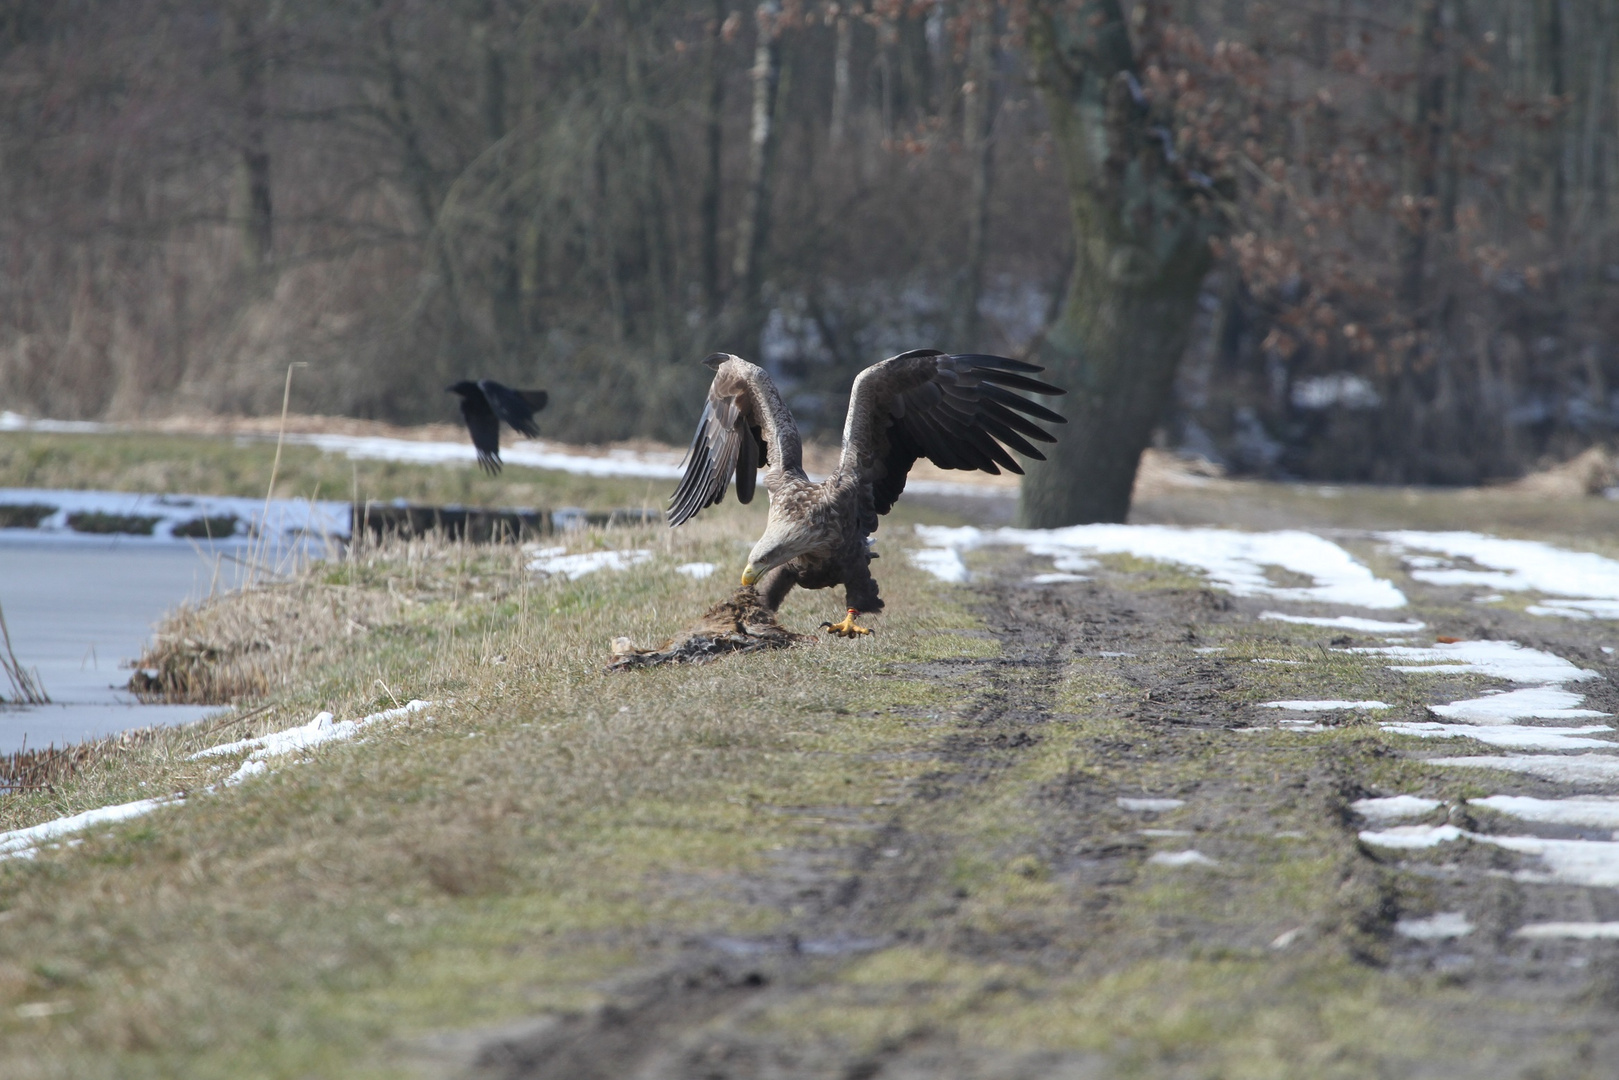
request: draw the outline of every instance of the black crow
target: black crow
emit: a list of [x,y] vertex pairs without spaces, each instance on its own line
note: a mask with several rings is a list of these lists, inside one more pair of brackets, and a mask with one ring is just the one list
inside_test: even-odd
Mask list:
[[461,396],[460,409],[478,456],[479,465],[492,476],[498,474],[503,466],[499,456],[499,425],[502,420],[523,436],[533,438],[540,434],[533,415],[544,408],[548,400],[547,391],[514,390],[492,380],[484,379],[479,381],[462,380],[445,389]]

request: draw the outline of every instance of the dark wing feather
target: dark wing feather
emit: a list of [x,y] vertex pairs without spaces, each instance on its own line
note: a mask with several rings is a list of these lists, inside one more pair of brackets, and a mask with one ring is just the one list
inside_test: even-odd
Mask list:
[[479,465],[491,475],[499,474],[501,467],[499,452],[499,421],[482,394],[469,393],[461,396],[460,409],[478,456]]
[[720,502],[735,475],[738,500],[748,504],[755,493],[760,465],[770,464],[764,483],[771,488],[785,475],[803,476],[798,430],[768,375],[758,367],[728,354],[713,354],[704,362],[716,371],[704,410],[686,457],[685,472],[666,512],[671,528],[680,525],[706,507]]
[[1003,469],[1020,475],[1023,471],[1012,452],[1040,461],[1045,458],[1031,441],[1051,443],[1056,438],[1037,423],[1065,423],[1065,417],[1019,394],[1062,395],[1064,390],[1033,377],[1044,369],[1027,362],[984,354],[949,355],[927,350],[898,355],[865,371],[858,380],[850,405],[852,443],[844,446],[844,467],[857,466],[870,480],[876,513],[886,513],[903,491],[908,471],[917,460],[925,457],[941,468],[1000,473]]
[[522,435],[531,438],[539,436],[539,431],[534,419],[535,408],[525,396],[524,392],[515,391],[493,380],[484,379],[477,382],[493,413]]

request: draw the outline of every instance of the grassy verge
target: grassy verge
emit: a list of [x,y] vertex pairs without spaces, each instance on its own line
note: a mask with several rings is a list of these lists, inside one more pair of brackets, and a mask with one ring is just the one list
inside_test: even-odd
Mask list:
[[[5,828],[159,793],[185,793],[184,803],[0,868],[0,1027],[10,1076],[367,1075],[387,1041],[426,1029],[492,1022],[590,998],[595,980],[656,940],[767,929],[781,915],[746,903],[726,882],[764,868],[775,849],[842,845],[849,825],[800,810],[834,806],[870,809],[923,767],[895,755],[925,748],[930,737],[914,715],[948,706],[948,688],[906,676],[897,665],[949,650],[939,639],[974,622],[958,603],[898,563],[885,584],[905,619],[886,623],[875,641],[826,643],[737,664],[603,675],[609,639],[622,633],[647,642],[669,633],[729,586],[669,572],[678,562],[715,561],[733,573],[757,513],[735,510],[677,534],[587,534],[579,544],[655,545],[656,561],[624,573],[541,581],[525,573],[513,549],[414,544],[374,550],[356,562],[317,566],[269,595],[296,593],[307,611],[366,609],[365,632],[332,636],[271,694],[276,708],[226,735],[203,725],[160,733],[152,743],[93,763],[60,789],[4,799],[0,821]],[[208,791],[240,758],[188,760],[188,754],[224,739],[301,722],[321,708],[351,719],[412,697],[434,700],[433,710],[225,791]],[[802,594],[784,617],[807,628],[831,612],[824,594]],[[252,592],[224,606],[264,605]]]

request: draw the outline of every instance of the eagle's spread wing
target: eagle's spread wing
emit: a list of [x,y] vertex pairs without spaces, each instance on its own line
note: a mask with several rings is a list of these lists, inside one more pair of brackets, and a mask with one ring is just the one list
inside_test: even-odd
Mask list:
[[545,406],[548,396],[544,391],[520,391],[509,388],[493,380],[483,378],[477,384],[495,415],[525,437],[533,438],[539,436],[539,430],[534,420],[534,414]]
[[666,513],[671,527],[679,526],[705,508],[721,501],[734,474],[739,501],[749,503],[754,493],[758,469],[762,463],[770,466],[764,481],[770,491],[785,475],[803,476],[800,439],[796,424],[766,371],[733,355],[720,353],[703,360],[716,374],[686,459],[686,471]]
[[460,409],[477,453],[479,465],[491,475],[498,474],[501,468],[499,456],[499,421],[483,395],[478,393],[461,394]]
[[846,423],[841,468],[861,475],[871,486],[876,514],[887,513],[904,488],[908,471],[923,456],[944,469],[1024,472],[1007,448],[1039,461],[1045,458],[1029,440],[1050,443],[1056,438],[1035,422],[1066,423],[1065,418],[1015,392],[1058,396],[1066,391],[1031,377],[1043,368],[1006,357],[976,354],[949,355],[933,350],[918,350],[893,357],[864,370],[854,382]]

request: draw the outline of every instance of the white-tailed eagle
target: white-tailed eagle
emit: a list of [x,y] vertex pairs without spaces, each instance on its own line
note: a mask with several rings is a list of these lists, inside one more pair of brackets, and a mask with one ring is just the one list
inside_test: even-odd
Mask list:
[[716,352],[702,361],[716,373],[686,461],[686,470],[666,515],[672,528],[721,500],[734,475],[740,502],[751,502],[761,465],[770,502],[766,531],[751,551],[741,584],[757,587],[763,605],[774,612],[794,585],[815,589],[845,585],[847,616],[840,624],[823,624],[834,634],[851,637],[871,632],[855,623],[858,613],[880,611],[884,605],[870,571],[870,537],[903,490],[910,467],[924,457],[943,469],[1024,472],[1007,448],[1033,459],[1045,460],[1030,440],[1052,443],[1056,438],[1035,422],[1064,423],[1065,418],[1016,392],[1058,396],[1065,391],[1031,377],[1043,368],[1007,357],[914,350],[864,369],[853,382],[837,470],[818,483],[803,470],[800,434],[773,381],[763,369],[734,355]]

